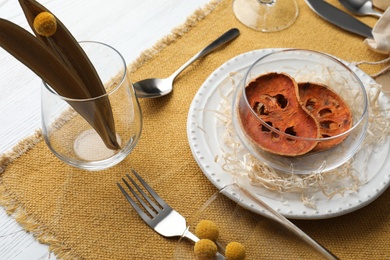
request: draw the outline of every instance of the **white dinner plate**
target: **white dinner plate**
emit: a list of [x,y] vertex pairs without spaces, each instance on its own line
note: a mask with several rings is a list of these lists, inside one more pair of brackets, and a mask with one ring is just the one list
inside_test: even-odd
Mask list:
[[[187,135],[193,156],[203,172],[216,188],[220,189],[234,182],[232,174],[224,170],[218,159],[222,156],[222,149],[226,147],[223,138],[226,128],[217,113],[226,113],[221,101],[232,97],[227,97],[234,88],[234,84],[229,82],[233,79],[237,81],[243,76],[248,67],[259,58],[278,49],[262,49],[248,52],[237,56],[224,63],[209,76],[197,92],[190,106],[187,123]],[[367,165],[362,164],[368,153],[363,148],[357,155],[357,162],[354,167],[365,175],[366,182],[355,192],[335,195],[331,199],[319,192],[313,195],[313,201],[315,208],[307,207],[301,200],[300,195],[291,193],[282,195],[260,187],[249,185],[249,180],[244,180],[249,191],[287,218],[296,219],[322,219],[334,217],[349,213],[365,206],[374,200],[387,189],[390,183],[390,140],[387,136],[386,140],[375,147],[369,158]],[[376,84],[372,78],[355,66],[343,61],[355,72],[364,84]],[[247,198],[241,196],[242,205],[259,214],[265,215],[266,213],[261,207],[253,203]],[[379,102],[387,108],[390,108],[390,100],[385,95],[381,94]],[[232,199],[237,199],[233,190],[224,194]],[[225,112],[219,111],[223,108]]]

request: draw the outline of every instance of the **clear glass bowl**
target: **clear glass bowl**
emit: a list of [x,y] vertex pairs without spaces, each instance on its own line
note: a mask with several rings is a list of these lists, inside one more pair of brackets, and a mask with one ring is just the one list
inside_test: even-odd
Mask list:
[[[217,242],[218,252],[223,254],[227,245],[231,242],[239,242],[244,246],[246,254],[246,259],[289,259],[293,256],[299,256],[303,259],[321,259],[321,255],[300,238],[288,230],[282,225],[271,219],[257,214],[239,205],[241,198],[240,188],[233,184],[225,187],[218,191],[205,202],[195,213],[192,217],[188,218],[188,227],[186,232],[190,231],[195,234],[195,230],[198,223],[203,220],[210,220],[215,223],[219,231],[219,235]],[[173,259],[198,259],[194,252],[194,244],[183,236],[176,245]],[[226,193],[231,193],[237,200],[232,200],[226,197]],[[221,259],[217,257],[212,259]],[[265,215],[272,213],[265,213]]]
[[[329,55],[311,50],[288,49],[273,52],[258,59],[248,70],[236,90],[232,106],[232,118],[235,130],[244,147],[256,158],[277,170],[299,174],[309,174],[315,172],[324,172],[332,170],[347,162],[359,149],[365,137],[368,123],[368,103],[365,88],[360,79],[348,65]],[[349,107],[352,114],[352,125],[350,129],[335,136],[323,138],[307,138],[280,131],[266,123],[254,110],[249,103],[245,91],[246,86],[252,81],[260,76],[272,72],[289,74],[296,82],[310,82],[325,85],[339,95]],[[306,141],[327,143],[339,138],[344,140],[339,144],[327,150],[306,153],[298,156],[290,156],[280,155],[267,151],[254,142],[242,125],[240,113],[247,113],[251,114],[258,126],[266,128],[279,137],[291,140],[295,142],[301,140]]]

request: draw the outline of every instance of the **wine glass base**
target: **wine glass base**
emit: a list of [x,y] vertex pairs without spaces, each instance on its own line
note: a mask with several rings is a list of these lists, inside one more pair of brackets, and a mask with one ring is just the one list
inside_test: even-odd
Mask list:
[[263,0],[234,0],[232,6],[234,14],[239,21],[246,26],[258,31],[267,32],[271,32],[280,31],[289,27],[295,22],[298,16],[299,12],[298,6],[295,0],[275,0],[271,1]]

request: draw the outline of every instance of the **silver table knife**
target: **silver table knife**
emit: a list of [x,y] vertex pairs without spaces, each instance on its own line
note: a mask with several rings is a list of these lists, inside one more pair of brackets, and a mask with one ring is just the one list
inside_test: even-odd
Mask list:
[[315,12],[321,17],[331,23],[343,29],[348,31],[362,36],[368,38],[373,38],[372,32],[372,28],[352,16],[337,8],[323,0],[306,0],[306,2],[311,9]]

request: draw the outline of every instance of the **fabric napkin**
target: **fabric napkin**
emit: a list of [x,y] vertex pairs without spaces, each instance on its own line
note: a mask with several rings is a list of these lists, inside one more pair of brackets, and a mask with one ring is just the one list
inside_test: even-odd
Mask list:
[[365,43],[372,49],[380,53],[386,54],[390,54],[390,8],[388,8],[384,13],[383,15],[378,21],[374,27],[372,32],[373,34],[374,39],[368,39],[370,38],[365,39]]
[[[382,17],[378,21],[375,25],[372,31],[373,39],[367,38],[363,42],[368,45],[369,48],[376,52],[390,55],[390,8],[387,8]],[[372,64],[370,65],[385,64],[390,61],[390,56],[380,61],[374,62],[363,61],[358,64]],[[371,76],[375,77],[380,76],[390,69],[390,65],[384,67],[381,71]],[[390,3],[390,1],[386,0],[388,6]]]

